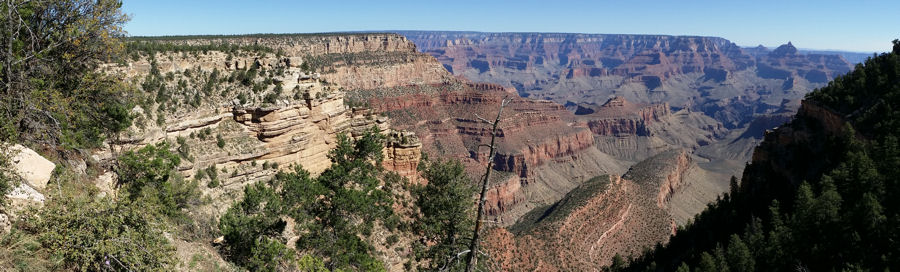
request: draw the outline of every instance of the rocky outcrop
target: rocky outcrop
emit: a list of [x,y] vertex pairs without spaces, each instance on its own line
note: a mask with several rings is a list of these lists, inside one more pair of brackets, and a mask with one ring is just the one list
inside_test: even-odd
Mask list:
[[20,184],[14,188],[6,194],[6,197],[14,201],[14,203],[17,201],[23,201],[26,203],[32,203],[43,204],[46,199],[44,195],[36,190],[32,187],[27,184]]
[[264,153],[255,154],[254,159],[270,161],[281,164],[297,163],[313,173],[321,172],[330,165],[330,161],[326,156],[337,133],[347,132],[352,116],[339,97],[330,97],[322,100],[310,109],[303,103],[280,107],[258,108],[237,108],[233,110],[234,121],[244,126],[243,130],[249,131],[253,137],[264,145]]
[[[43,191],[51,177],[56,165],[52,162],[43,157],[33,150],[18,144],[8,146],[3,152],[5,156],[11,156],[12,167],[14,172],[26,182],[29,186]],[[0,143],[0,147],[6,147],[7,143]]]
[[[199,56],[173,56],[171,61],[159,61],[159,68],[162,73],[192,69],[198,67],[205,70],[218,69],[224,71],[240,70],[253,66],[268,68],[287,67],[298,67],[303,63],[320,74],[320,80],[335,83],[347,89],[369,89],[411,85],[441,83],[454,79],[439,62],[425,54],[416,51],[416,46],[404,36],[386,33],[350,33],[332,34],[324,33],[304,35],[269,35],[264,37],[242,36],[215,38],[186,36],[182,37],[170,37],[163,42],[173,44],[190,45],[229,44],[237,46],[256,46],[280,51],[284,55],[279,58],[271,55],[262,57],[251,56],[235,57],[220,51],[211,51]],[[126,70],[130,76],[145,75],[150,71],[150,61],[140,60],[129,64]],[[149,37],[147,42],[154,42]]]
[[[36,204],[40,205],[44,203],[46,197],[41,192],[45,190],[55,168],[55,164],[42,156],[30,148],[17,144],[11,144],[0,142],[0,151],[4,157],[9,158],[11,164],[9,169],[2,169],[2,171],[12,171],[5,174],[12,174],[10,182],[14,187],[3,196],[10,200],[13,207],[24,207]],[[0,221],[0,228],[5,228],[8,232],[9,225]],[[6,214],[0,213],[1,219],[8,219]],[[9,214],[14,216],[14,212]],[[9,213],[10,209],[5,212]]]
[[[650,123],[657,122],[667,117],[670,113],[669,107],[667,103],[649,105],[639,104],[634,104],[619,96],[615,96],[599,107],[589,104],[584,104],[580,105],[576,113],[581,121],[586,123],[586,126],[594,133],[598,135],[611,136],[626,136],[630,135],[643,136],[650,136],[651,132],[648,126]],[[582,114],[578,114],[580,110]]]
[[[386,119],[361,110],[355,111],[345,106],[341,92],[332,92],[313,101],[284,101],[278,105],[259,107],[234,106],[229,112],[208,117],[203,117],[204,112],[197,112],[197,116],[182,116],[183,120],[163,129],[151,130],[143,135],[136,135],[126,141],[122,148],[129,149],[157,141],[166,140],[174,142],[173,147],[185,157],[178,169],[189,179],[200,171],[212,168],[227,173],[218,175],[227,191],[241,189],[245,184],[270,178],[279,168],[298,165],[315,174],[324,171],[330,164],[327,154],[335,146],[337,134],[345,133],[351,136],[358,136],[372,126],[386,133],[389,125]],[[385,153],[394,154],[413,147],[388,146]],[[404,164],[415,166],[418,157],[400,156]],[[216,136],[193,136],[208,131]],[[221,137],[225,145],[217,147],[217,137]]]
[[689,154],[684,150],[671,150],[657,155],[641,162],[632,167],[629,171],[623,178],[637,181],[648,182],[650,186],[658,188],[656,196],[656,205],[660,208],[664,208],[675,192],[690,182],[684,179],[689,168],[693,166],[693,161]]
[[386,170],[395,172],[400,175],[407,178],[414,183],[420,183],[420,178],[417,169],[421,158],[422,148],[422,143],[414,133],[403,131],[393,131],[387,134],[386,145],[384,151],[384,160],[382,164]]
[[527,200],[526,197],[523,193],[522,186],[522,179],[516,175],[506,175],[506,177],[502,177],[491,183],[497,184],[493,186],[486,192],[485,214],[489,216],[499,216],[505,212],[509,211],[513,207]]
[[[789,149],[784,147],[809,142],[814,138],[841,135],[844,131],[847,121],[842,115],[835,111],[810,100],[803,100],[793,122],[795,123],[799,120],[811,120],[818,125],[814,129],[796,130],[790,126],[774,127],[770,130],[765,131],[762,143],[754,149],[751,162],[758,163],[771,163],[770,168],[783,171],[789,171],[783,166],[788,164],[784,161],[779,161],[776,159],[785,160],[787,156],[778,156],[778,152]],[[785,177],[796,176],[785,173]],[[810,149],[817,147],[809,146]]]
[[408,57],[385,63],[379,62],[374,65],[343,65],[339,63],[331,63],[329,67],[322,69],[328,69],[323,78],[330,82],[334,82],[349,89],[369,89],[413,85],[441,83],[452,79],[442,65],[433,58],[417,53],[413,50],[407,53]]
[[589,131],[584,130],[581,130],[570,133],[556,135],[539,142],[528,142],[519,149],[504,150],[504,152],[498,152],[495,156],[494,162],[496,170],[516,173],[518,176],[526,178],[530,176],[529,171],[534,171],[532,168],[552,159],[574,154],[593,145],[593,138]]
[[166,37],[168,43],[193,45],[210,44],[219,44],[224,43],[245,46],[259,45],[282,49],[288,57],[297,56],[343,53],[378,52],[408,52],[415,49],[415,45],[409,42],[406,37],[388,33],[319,33],[315,34],[276,34],[261,36],[249,35],[217,38],[184,36],[180,37]]
[[628,135],[649,136],[650,132],[645,125],[643,121],[632,119],[602,119],[598,120],[592,120],[588,121],[587,125],[593,133],[600,135],[606,135],[617,136]]

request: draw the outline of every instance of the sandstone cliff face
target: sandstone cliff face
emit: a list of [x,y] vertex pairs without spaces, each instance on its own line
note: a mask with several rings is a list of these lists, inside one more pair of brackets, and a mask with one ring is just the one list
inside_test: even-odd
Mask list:
[[[181,59],[176,56],[174,61],[161,63],[160,67],[164,73],[169,70],[178,71],[199,66],[205,69],[217,68],[221,70],[245,69],[255,64],[265,67],[284,65],[291,67],[299,67],[302,63],[306,63],[317,72],[321,73],[323,80],[337,84],[347,89],[369,89],[409,85],[442,83],[453,78],[434,58],[416,51],[416,46],[405,37],[395,34],[384,33],[346,34],[326,34],[295,35],[287,34],[256,37],[198,38],[189,36],[178,39],[166,40],[166,43],[191,45],[228,44],[239,46],[260,46],[277,50],[284,54],[280,59],[274,56],[262,57],[239,57],[226,60],[226,53],[217,51],[210,52],[201,56]],[[149,71],[149,62],[145,60],[132,63],[132,75],[145,74]]]
[[286,56],[294,56],[317,55],[337,53],[384,52],[407,52],[415,49],[415,45],[409,42],[406,37],[389,33],[318,33],[316,34],[282,34],[212,38],[199,36],[168,37],[166,43],[194,45],[217,44],[232,44],[242,46],[260,45],[283,49]]
[[593,138],[589,131],[584,130],[580,130],[572,133],[555,135],[537,142],[529,141],[519,149],[504,150],[504,152],[496,154],[494,161],[495,165],[494,169],[516,173],[521,177],[525,178],[534,175],[528,171],[535,171],[528,166],[534,167],[540,165],[549,160],[560,157],[574,154],[593,145]]
[[390,132],[388,137],[384,151],[384,161],[382,163],[386,170],[395,172],[401,176],[406,177],[413,183],[420,183],[421,179],[418,175],[417,169],[421,158],[421,151],[422,145],[418,138],[414,133],[408,132]]
[[517,175],[505,175],[504,177],[496,178],[493,186],[488,190],[486,195],[485,210],[486,215],[496,217],[511,210],[511,209],[527,200],[522,189],[522,179]]
[[[377,65],[382,65],[381,73],[393,73],[404,69],[411,76],[440,82],[423,68],[430,61],[442,70],[429,56],[414,52],[416,47],[402,36],[383,34],[352,35],[290,36],[259,39],[240,37],[223,40],[193,39],[174,41],[171,43],[202,44],[225,42],[240,45],[258,45],[280,50],[285,54],[279,57],[269,53],[250,54],[215,51],[197,54],[158,53],[152,62],[145,58],[123,66],[107,66],[108,70],[140,83],[154,68],[165,81],[158,95],[170,92],[176,101],[166,105],[156,103],[135,108],[139,124],[118,142],[113,144],[114,149],[122,151],[161,141],[169,141],[183,158],[178,170],[187,178],[216,176],[218,180],[200,179],[202,184],[221,184],[204,192],[223,201],[236,197],[246,184],[269,178],[279,170],[298,165],[315,174],[331,165],[327,155],[334,146],[339,133],[358,136],[373,125],[383,133],[389,133],[390,121],[371,111],[347,106],[344,88],[329,76],[335,76],[346,82],[355,75],[339,74],[340,70],[370,67],[365,65],[328,63],[331,73],[313,74],[300,68],[300,64],[328,54],[355,54],[359,56],[386,56],[374,59]],[[413,180],[418,180],[417,168],[421,146],[415,134],[398,132],[402,139],[392,139],[385,148],[385,167]],[[246,85],[227,84],[236,76],[250,68],[257,69],[263,78]],[[209,87],[199,92],[207,77],[215,79],[217,74],[220,82],[206,82]],[[99,158],[109,158],[110,153],[100,153]],[[194,96],[210,95],[195,102]],[[395,57],[412,56],[409,60]],[[218,147],[218,138],[225,144]],[[176,102],[183,97],[184,105]]]
[[349,89],[369,89],[410,85],[440,83],[450,80],[451,77],[441,65],[432,58],[421,56],[416,54],[407,59],[401,60],[386,67],[382,66],[368,65],[363,66],[357,65],[338,66],[331,72],[326,73],[324,77],[328,81],[337,83]]
[[[244,185],[270,178],[279,169],[286,169],[296,164],[315,174],[325,170],[330,164],[327,154],[335,146],[337,133],[345,133],[351,136],[358,136],[370,127],[375,127],[387,134],[389,124],[386,119],[374,116],[369,113],[351,110],[345,106],[341,92],[332,92],[313,101],[284,101],[279,105],[260,107],[235,106],[230,109],[220,109],[222,113],[217,114],[209,111],[197,111],[195,115],[184,115],[166,121],[172,124],[162,128],[149,128],[123,141],[118,148],[129,149],[160,141],[171,141],[176,151],[187,150],[178,169],[187,178],[191,178],[199,172],[210,168],[221,172],[218,177],[222,189],[206,192],[215,197],[227,197],[241,191]],[[386,158],[385,165],[403,175],[414,179],[420,146],[392,144],[385,147]],[[197,134],[203,134],[206,130],[223,138],[224,147],[217,147],[215,136],[191,136]],[[410,141],[416,141],[414,135],[409,135]]]

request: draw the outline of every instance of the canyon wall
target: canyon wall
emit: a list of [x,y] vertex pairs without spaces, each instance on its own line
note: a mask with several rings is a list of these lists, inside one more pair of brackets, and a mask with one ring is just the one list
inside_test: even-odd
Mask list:
[[[218,202],[226,203],[239,196],[245,185],[270,178],[279,170],[300,166],[314,174],[320,173],[331,164],[327,153],[335,146],[339,133],[356,138],[372,127],[388,135],[384,151],[384,167],[416,182],[420,179],[417,170],[422,146],[414,133],[391,130],[389,119],[363,107],[351,107],[346,99],[346,88],[359,88],[362,83],[349,81],[360,77],[333,69],[328,73],[315,73],[299,65],[330,54],[351,54],[380,57],[360,60],[374,61],[376,66],[341,63],[326,63],[349,70],[370,67],[387,67],[378,71],[385,74],[405,71],[406,77],[394,78],[405,84],[423,78],[428,82],[441,82],[442,78],[436,77],[425,68],[430,65],[450,77],[432,57],[416,52],[413,44],[400,35],[374,34],[359,35],[285,36],[260,38],[238,37],[208,39],[200,38],[157,42],[194,45],[227,43],[237,45],[270,48],[282,54],[240,51],[233,52],[212,50],[201,53],[158,52],[151,58],[143,58],[124,65],[109,65],[105,67],[109,72],[119,74],[143,87],[150,98],[135,108],[136,124],[128,133],[113,143],[112,149],[96,154],[99,160],[109,160],[116,153],[167,140],[183,159],[178,169],[185,178],[198,180],[205,193]],[[240,77],[251,71],[260,76],[242,82]],[[389,81],[364,84],[390,85]],[[154,80],[161,81],[158,88],[149,82]],[[218,210],[223,211],[228,205],[219,205]],[[351,84],[346,87],[338,82]]]
[[[735,102],[748,103],[755,109],[776,108],[784,99],[799,100],[805,93],[823,85],[829,80],[851,70],[851,64],[838,55],[800,53],[790,42],[776,49],[743,49],[726,39],[714,37],[649,35],[553,33],[493,33],[471,32],[409,31],[401,33],[417,44],[418,49],[434,56],[455,75],[464,76],[472,81],[490,82],[514,88],[523,96],[551,100],[561,104],[572,103],[602,103],[612,96],[622,96],[633,102],[656,104],[666,102],[675,107],[701,111],[722,122],[741,127],[752,120],[754,115],[771,112],[741,111],[742,107],[712,107],[712,105]],[[724,116],[739,117],[736,121]]]
[[[560,212],[568,220],[562,225],[528,222],[561,235],[552,237],[513,231],[516,243],[536,243],[542,246],[516,244],[520,248],[545,248],[580,237],[585,238],[565,257],[540,257],[561,270],[589,268],[608,262],[612,255],[638,252],[641,247],[665,241],[676,223],[697,211],[681,207],[706,201],[725,190],[696,165],[717,159],[696,157],[692,152],[721,138],[723,124],[685,106],[681,92],[665,89],[691,75],[707,76],[709,81],[745,76],[731,71],[756,65],[754,59],[744,56],[724,39],[621,35],[614,38],[560,34],[528,41],[552,50],[515,49],[532,55],[516,59],[487,56],[469,60],[433,57],[438,49],[423,46],[431,55],[418,52],[415,44],[401,35],[373,33],[369,34],[268,35],[218,38],[187,37],[171,43],[191,45],[228,43],[255,48],[269,48],[273,52],[163,52],[125,65],[107,67],[140,84],[150,96],[133,112],[140,116],[130,133],[112,146],[118,152],[166,140],[183,159],[178,169],[186,178],[197,179],[215,204],[239,198],[244,185],[271,178],[277,171],[299,165],[316,175],[331,165],[327,155],[341,133],[356,137],[373,127],[387,135],[383,166],[418,184],[424,182],[417,171],[422,151],[435,158],[461,160],[472,180],[479,180],[489,160],[490,125],[483,120],[494,120],[502,100],[509,100],[498,125],[496,151],[486,206],[487,219],[497,221],[499,226],[517,230],[532,211],[569,200],[594,177],[604,175],[616,177],[580,196],[588,202],[571,202],[574,213]],[[476,68],[493,75],[497,66],[516,71],[508,75],[530,74],[541,78],[565,64],[565,79],[620,87],[628,92],[605,96],[576,86],[554,90],[562,95],[574,91],[595,99],[568,103],[527,91],[517,82],[475,83],[449,72]],[[161,88],[147,83],[155,72],[164,81]],[[570,266],[556,266],[569,258],[581,258]],[[663,173],[659,176],[638,176],[641,170]],[[545,78],[529,83],[532,87],[550,83]],[[478,45],[470,39],[446,44]],[[217,205],[218,213],[228,205]],[[247,72],[256,77],[246,81]],[[804,84],[802,76],[796,86]]]

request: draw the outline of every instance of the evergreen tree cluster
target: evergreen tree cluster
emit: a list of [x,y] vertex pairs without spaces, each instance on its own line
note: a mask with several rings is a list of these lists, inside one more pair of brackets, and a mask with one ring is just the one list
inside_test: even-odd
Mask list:
[[281,172],[268,182],[260,182],[245,188],[243,200],[233,205],[221,219],[219,225],[227,244],[224,252],[228,259],[250,270],[273,271],[295,266],[296,252],[288,247],[282,234],[290,220],[296,227],[295,231],[299,236],[295,245],[297,250],[309,253],[322,260],[328,269],[375,270],[383,269],[383,265],[373,256],[374,247],[362,238],[370,235],[376,222],[386,222],[393,214],[391,207],[393,200],[391,192],[381,188],[390,188],[392,184],[382,184],[393,180],[384,178],[380,166],[382,158],[383,137],[376,132],[370,131],[361,138],[355,141],[344,135],[339,135],[336,148],[330,152],[329,157],[334,164],[316,178],[298,166],[291,172]]
[[133,59],[138,58],[142,55],[146,55],[150,56],[163,52],[188,53],[194,54],[201,53],[206,54],[212,51],[220,51],[232,55],[238,54],[243,52],[256,53],[281,53],[270,47],[256,44],[250,45],[239,45],[225,42],[194,45],[190,44],[180,44],[168,42],[152,41],[146,41],[138,39],[133,39],[125,43],[126,53]]
[[[269,271],[299,269],[304,271],[335,270],[385,270],[370,239],[377,225],[391,234],[385,241],[389,246],[397,242],[397,234],[416,238],[412,243],[414,259],[405,265],[407,269],[432,270],[459,270],[455,256],[466,248],[472,225],[472,188],[461,164],[457,161],[423,161],[419,169],[428,181],[426,185],[411,185],[395,173],[384,171],[381,165],[384,138],[373,128],[356,141],[344,135],[339,135],[336,147],[328,154],[333,164],[316,178],[297,165],[291,172],[279,172],[273,179],[245,187],[243,199],[232,206],[219,220],[219,227],[225,239],[223,253],[229,261],[252,271]],[[411,222],[402,222],[396,206],[413,208]],[[402,195],[408,190],[413,198],[412,203],[406,202]],[[297,235],[296,241],[288,241],[284,233],[293,233]]]
[[465,173],[463,165],[457,161],[433,161],[423,160],[424,176],[429,182],[425,185],[416,186],[413,190],[417,206],[421,213],[415,222],[415,229],[420,239],[416,249],[417,254],[416,259],[424,263],[418,268],[429,271],[459,271],[464,269],[465,263],[463,259],[466,255],[462,254],[468,247],[474,227],[473,223],[474,207],[472,197],[475,193],[475,189]]
[[900,41],[894,40],[893,52],[873,56],[850,73],[807,95],[807,101],[826,108],[844,117],[843,133],[829,133],[821,121],[799,114],[786,129],[793,131],[794,143],[780,146],[764,142],[760,148],[769,153],[769,159],[748,165],[740,182],[732,178],[732,191],[711,204],[688,225],[680,229],[667,246],[660,245],[632,261],[627,268],[615,267],[627,271],[815,271],[862,270],[884,271],[900,268],[900,204],[896,196],[900,194],[900,186],[896,177],[900,176],[900,147],[898,140],[900,110],[895,109],[900,101]]

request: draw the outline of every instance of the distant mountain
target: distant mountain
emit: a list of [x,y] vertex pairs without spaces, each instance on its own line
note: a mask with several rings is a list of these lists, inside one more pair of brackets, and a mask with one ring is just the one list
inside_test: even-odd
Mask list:
[[818,54],[839,55],[851,63],[855,64],[864,62],[867,58],[871,57],[877,53],[873,52],[872,53],[858,52],[838,51],[822,50],[800,49],[800,52],[806,54]]
[[[855,64],[864,62],[867,58],[872,57],[875,52],[853,52],[849,51],[829,50],[803,49],[802,48],[797,50],[799,54],[816,55],[836,55],[840,56],[850,63],[855,65]],[[746,52],[752,55],[767,54],[770,50],[764,46],[760,45],[755,47],[747,47],[741,48]]]

